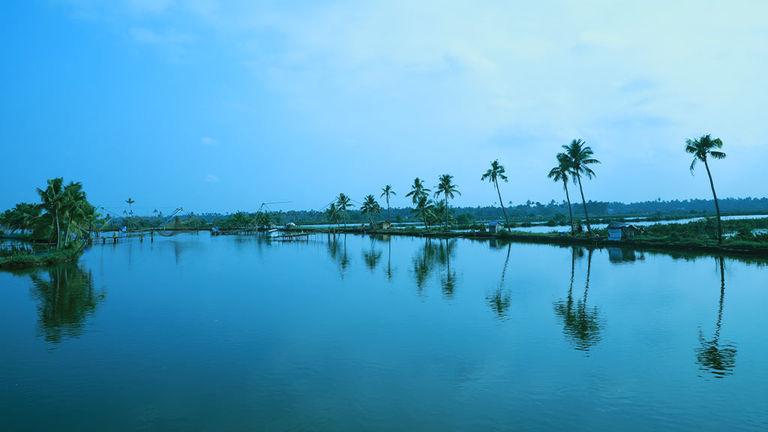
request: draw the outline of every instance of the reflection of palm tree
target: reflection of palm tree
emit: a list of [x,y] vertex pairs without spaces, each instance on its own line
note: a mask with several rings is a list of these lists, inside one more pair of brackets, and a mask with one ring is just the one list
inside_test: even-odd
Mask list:
[[448,298],[452,297],[455,291],[457,279],[456,274],[451,268],[451,255],[454,253],[456,241],[455,239],[445,239],[444,243],[441,241],[440,249],[438,254],[441,264],[444,264],[446,268],[445,276],[441,280],[441,284],[444,296]]
[[375,241],[373,236],[371,236],[371,246],[369,251],[364,251],[363,254],[364,261],[367,267],[373,272],[377,266],[382,254],[381,250],[376,250],[374,246],[374,241]]
[[576,248],[573,248],[572,255],[570,284],[566,301],[560,301],[555,303],[555,313],[563,320],[564,332],[567,337],[572,340],[577,350],[583,351],[587,351],[600,340],[600,327],[598,310],[596,307],[588,308],[587,301],[590,281],[593,250],[589,248],[588,255],[587,273],[583,298],[574,303],[572,292],[575,272],[575,261],[577,253]]
[[387,267],[385,271],[385,275],[386,275],[388,280],[392,280],[393,274],[391,264],[391,236],[386,236],[387,238],[388,249],[387,262]]
[[341,245],[338,239],[338,235],[329,233],[327,247],[329,255],[334,262],[338,264],[341,278],[343,278],[345,272],[349,266],[350,262],[346,246],[346,235],[344,235],[344,240]]
[[731,343],[726,343],[720,346],[720,335],[723,315],[725,288],[724,263],[724,257],[719,257],[719,265],[721,280],[721,285],[718,312],[718,317],[716,322],[714,336],[709,340],[705,339],[700,331],[699,339],[701,347],[697,349],[697,361],[703,370],[710,371],[716,378],[722,378],[732,373],[735,366],[735,360],[736,350],[735,345]]
[[431,239],[427,238],[422,249],[422,253],[415,256],[413,260],[413,269],[417,287],[420,293],[423,289],[425,283],[429,276],[434,265],[435,255],[435,249]]
[[507,311],[511,305],[511,296],[504,288],[504,282],[510,256],[511,248],[511,243],[508,243],[507,248],[507,252],[505,261],[501,275],[499,285],[494,294],[487,298],[488,303],[492,310],[495,312],[499,319],[505,319]]
[[48,279],[44,278],[36,273],[31,276],[35,289],[35,295],[40,301],[39,312],[40,316],[39,321],[46,339],[51,342],[60,342],[63,336],[77,336],[81,334],[86,318],[93,313],[97,305],[104,297],[102,293],[94,294],[92,276],[75,264],[70,263],[48,269]]

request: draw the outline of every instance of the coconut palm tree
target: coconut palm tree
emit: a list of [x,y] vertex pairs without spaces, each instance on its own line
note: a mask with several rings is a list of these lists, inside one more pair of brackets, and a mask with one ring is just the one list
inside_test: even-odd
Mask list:
[[591,234],[591,229],[586,202],[584,195],[582,184],[582,176],[586,176],[589,180],[596,175],[589,165],[598,164],[601,162],[594,158],[592,149],[581,139],[575,139],[568,145],[562,146],[565,152],[558,155],[558,159],[562,157],[567,158],[567,162],[570,167],[570,172],[573,179],[574,183],[578,184],[583,204],[588,234]]
[[565,154],[561,153],[557,155],[558,165],[552,168],[548,174],[548,177],[552,179],[556,182],[562,181],[567,200],[571,229],[571,234],[574,234],[575,227],[574,226],[572,208],[567,185],[571,168],[569,164],[569,159]]
[[429,226],[429,219],[433,216],[435,207],[433,202],[429,199],[427,195],[421,195],[416,205],[415,212],[414,212],[416,216],[423,220],[425,228],[426,230]]
[[453,199],[456,194],[461,195],[458,189],[458,186],[453,183],[453,176],[448,174],[444,174],[439,177],[439,183],[436,188],[436,191],[434,195],[437,199],[442,194],[445,208],[445,226],[447,229],[448,225],[449,214],[448,207],[448,198]]
[[330,204],[328,208],[325,210],[325,214],[330,224],[334,224],[332,225],[338,224],[339,218],[339,212],[335,202]]
[[41,207],[51,216],[51,230],[55,237],[57,249],[61,247],[61,224],[60,217],[65,198],[64,193],[63,178],[48,179],[46,189],[37,188],[37,192],[42,202]]
[[423,197],[427,197],[431,189],[426,188],[423,181],[419,177],[415,178],[410,192],[406,194],[406,197],[411,197],[412,203],[416,206]]
[[380,196],[380,197],[385,198],[385,200],[387,207],[387,220],[391,222],[390,198],[390,197],[396,195],[396,193],[393,189],[391,185],[384,185],[386,186],[382,188],[382,192]]
[[500,190],[498,183],[499,179],[507,183],[507,177],[505,174],[505,169],[503,165],[499,164],[498,160],[494,160],[491,164],[491,166],[481,177],[481,181],[487,180],[493,184],[496,188],[500,204],[502,209],[506,224],[509,225],[509,220],[503,201],[501,197]]
[[135,202],[130,196],[125,202],[129,205],[129,215],[133,215],[132,206]]
[[340,193],[336,200],[336,206],[338,211],[342,218],[345,227],[346,229],[347,213],[347,209],[354,206],[352,203],[350,198],[343,193]]
[[373,216],[378,215],[381,211],[381,207],[375,199],[373,195],[367,195],[365,198],[361,207],[361,214],[368,215],[370,225],[373,226]]
[[686,144],[685,151],[690,154],[694,155],[690,168],[692,175],[697,161],[703,161],[707,172],[712,193],[714,198],[714,202],[717,216],[718,238],[718,243],[722,243],[722,233],[721,216],[718,199],[716,193],[712,176],[708,163],[708,158],[719,159],[724,159],[727,155],[720,150],[724,143],[718,138],[713,138],[708,134],[695,139],[687,139]]

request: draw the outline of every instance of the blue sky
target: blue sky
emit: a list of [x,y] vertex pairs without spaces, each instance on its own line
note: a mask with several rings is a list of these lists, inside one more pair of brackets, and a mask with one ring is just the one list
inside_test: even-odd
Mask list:
[[34,188],[55,175],[83,182],[93,203],[119,211],[129,195],[140,212],[179,207],[195,211],[255,210],[265,201],[292,201],[281,208],[321,208],[342,190],[359,200],[390,182],[400,194],[394,205],[405,205],[404,195],[414,176],[435,184],[438,174],[453,173],[463,193],[456,205],[496,203],[494,190],[478,180],[490,161],[498,157],[511,174],[504,198],[514,202],[562,200],[562,189],[545,177],[560,146],[575,138],[585,138],[602,161],[597,178],[584,187],[589,199],[629,201],[709,196],[705,173],[688,174],[689,157],[682,151],[684,139],[709,132],[724,139],[729,158],[712,166],[720,196],[766,196],[768,141],[764,132],[768,91],[768,3],[761,1],[616,2],[612,1],[488,2],[403,1],[91,0],[18,0],[3,3],[0,42],[4,55],[0,76],[0,138],[2,154],[0,209],[34,197]]

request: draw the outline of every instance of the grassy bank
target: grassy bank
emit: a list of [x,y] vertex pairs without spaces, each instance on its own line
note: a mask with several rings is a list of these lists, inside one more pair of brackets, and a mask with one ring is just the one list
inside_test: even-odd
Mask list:
[[0,269],[4,269],[15,270],[43,266],[48,266],[77,260],[82,252],[82,245],[73,245],[64,249],[37,253],[21,253],[0,257]]

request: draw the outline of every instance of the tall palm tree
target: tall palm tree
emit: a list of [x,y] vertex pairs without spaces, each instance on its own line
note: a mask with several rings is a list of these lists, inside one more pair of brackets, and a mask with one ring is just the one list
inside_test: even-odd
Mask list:
[[686,144],[685,151],[690,154],[694,155],[690,168],[692,175],[697,161],[703,161],[708,175],[715,206],[717,216],[718,238],[718,243],[722,243],[722,233],[721,216],[718,199],[716,193],[712,176],[708,163],[709,157],[716,159],[724,159],[727,155],[720,150],[724,143],[718,138],[713,138],[708,134],[696,139],[687,139]]
[[552,179],[556,182],[562,181],[567,200],[571,229],[571,233],[573,236],[575,230],[573,218],[572,208],[567,185],[571,168],[569,164],[569,159],[565,154],[561,153],[557,155],[558,165],[552,168],[548,174],[548,177]]
[[393,189],[391,185],[384,185],[386,186],[382,188],[382,192],[380,196],[380,197],[385,198],[386,203],[387,207],[387,219],[391,222],[390,198],[390,197],[396,195],[396,193]]
[[444,174],[439,177],[439,183],[436,188],[436,191],[434,195],[437,199],[442,194],[445,207],[445,226],[447,229],[448,225],[449,214],[448,207],[448,198],[453,199],[456,194],[461,195],[458,189],[458,186],[453,183],[453,176],[448,174]]
[[499,179],[507,183],[507,177],[505,174],[505,169],[503,165],[499,164],[498,160],[494,160],[491,164],[491,166],[481,177],[481,181],[487,180],[492,183],[496,188],[499,200],[505,219],[506,224],[509,225],[509,220],[503,201],[501,197],[500,190],[498,183]]
[[354,206],[352,203],[350,198],[343,193],[340,193],[336,200],[336,206],[338,211],[342,218],[345,227],[346,229],[347,213],[347,209]]
[[375,199],[373,195],[367,195],[365,198],[361,207],[361,214],[368,215],[370,225],[373,226],[373,217],[381,212],[381,207]]
[[38,188],[37,192],[42,202],[41,204],[43,208],[51,217],[51,221],[52,231],[55,236],[57,249],[61,247],[61,223],[60,218],[65,196],[64,198],[63,178],[55,178],[47,180],[47,186],[45,190]]
[[412,202],[414,205],[418,205],[421,198],[429,196],[430,189],[426,188],[423,181],[419,177],[415,178],[410,192],[405,197],[411,197]]
[[130,196],[125,202],[129,205],[129,214],[132,215],[133,215],[132,206],[135,202]]
[[581,139],[575,139],[568,145],[562,146],[565,151],[562,156],[558,155],[558,159],[562,157],[567,158],[567,162],[570,167],[570,172],[573,178],[574,183],[578,183],[583,205],[588,234],[591,234],[591,229],[586,202],[583,191],[582,182],[582,176],[586,176],[589,180],[596,175],[589,165],[598,164],[601,162],[594,158],[592,149]]

